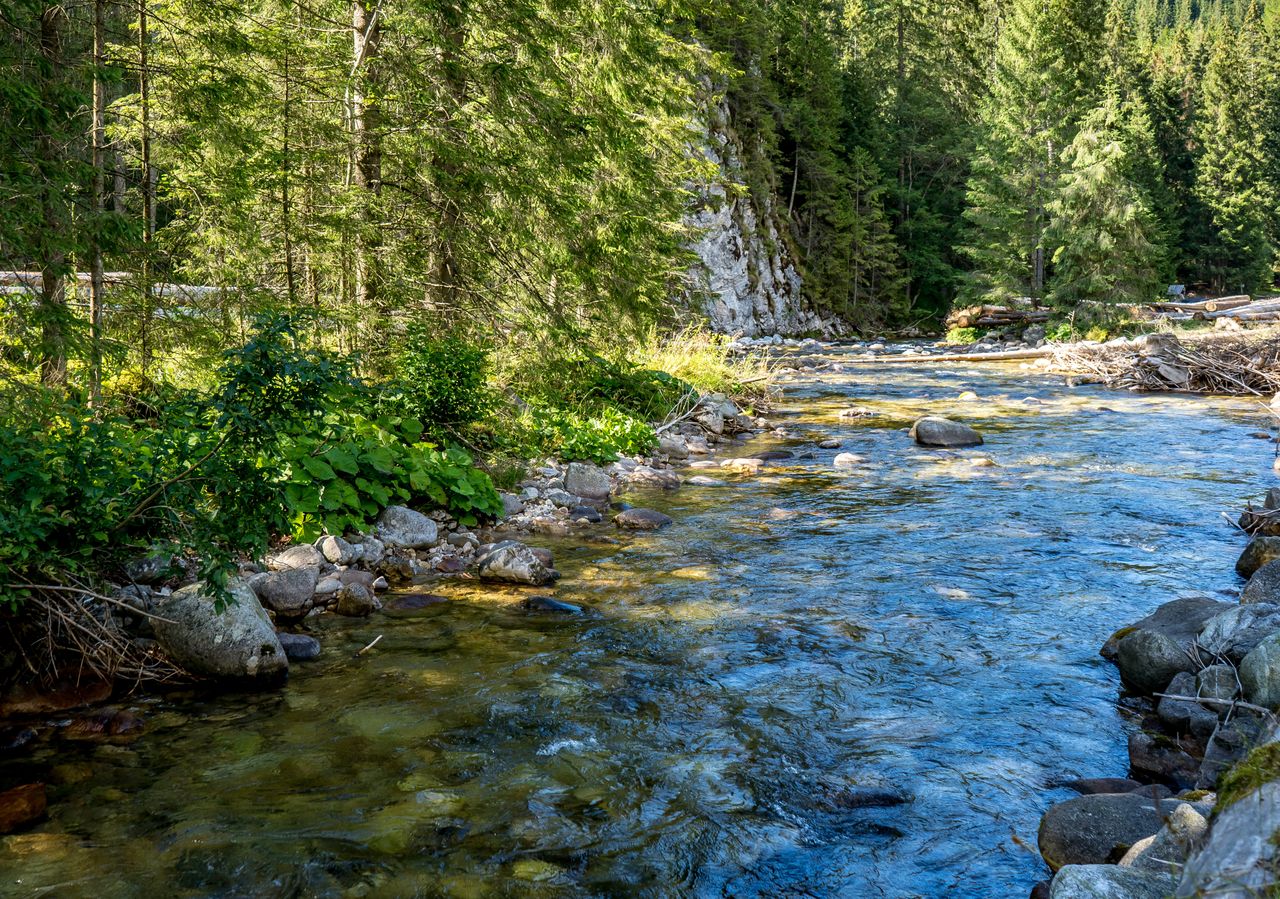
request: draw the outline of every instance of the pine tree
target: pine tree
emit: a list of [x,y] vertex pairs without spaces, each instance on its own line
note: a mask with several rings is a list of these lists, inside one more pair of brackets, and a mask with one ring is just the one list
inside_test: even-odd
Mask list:
[[1056,305],[1069,309],[1084,303],[1111,305],[1149,300],[1159,283],[1163,250],[1158,241],[1159,228],[1142,188],[1132,180],[1133,165],[1128,144],[1133,131],[1126,119],[1131,114],[1114,82],[1107,88],[1104,100],[1084,121],[1063,157],[1067,167],[1058,184],[1058,196],[1049,207],[1054,219],[1047,237],[1053,247],[1054,275],[1050,297]]

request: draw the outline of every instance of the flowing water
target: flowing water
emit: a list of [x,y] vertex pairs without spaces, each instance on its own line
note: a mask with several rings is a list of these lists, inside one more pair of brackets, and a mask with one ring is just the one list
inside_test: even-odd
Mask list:
[[[731,484],[628,499],[670,512],[677,523],[666,531],[608,542],[552,541],[564,578],[555,595],[589,610],[581,617],[536,616],[517,610],[518,592],[447,582],[423,587],[450,599],[413,613],[317,623],[325,653],[276,694],[139,701],[147,732],[129,745],[84,745],[49,739],[34,755],[0,769],[7,781],[36,774],[51,782],[50,820],[28,833],[0,839],[0,894],[10,896],[171,897],[289,896],[998,897],[1023,895],[1044,871],[1032,849],[1040,813],[1066,795],[1062,778],[1126,774],[1125,734],[1115,671],[1097,655],[1108,633],[1178,594],[1237,590],[1232,564],[1242,541],[1220,516],[1269,483],[1273,445],[1247,436],[1270,422],[1255,402],[1112,393],[997,365],[920,369],[876,365],[796,381],[775,416],[793,437],[758,439],[739,452],[786,447],[803,455]],[[985,447],[953,453],[915,449],[901,428],[926,411],[967,420],[987,434]],[[837,435],[867,463],[839,471],[815,441]],[[842,421],[837,412],[853,404],[880,412],[877,418]],[[891,807],[865,803],[891,790],[909,800]],[[354,652],[381,634],[381,643],[360,658]]]

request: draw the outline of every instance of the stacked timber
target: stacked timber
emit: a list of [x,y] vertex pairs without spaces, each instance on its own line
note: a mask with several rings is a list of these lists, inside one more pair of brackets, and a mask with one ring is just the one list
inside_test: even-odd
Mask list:
[[1247,306],[1253,301],[1249,295],[1238,295],[1197,301],[1178,301],[1160,302],[1152,304],[1152,308],[1161,312],[1188,313],[1194,315],[1198,313],[1213,313]]
[[977,305],[953,311],[946,319],[946,327],[951,328],[994,328],[1012,326],[1027,326],[1033,324],[1042,324],[1048,321],[1051,315],[1051,310],[1032,307],[1022,308],[1010,306],[986,305]]

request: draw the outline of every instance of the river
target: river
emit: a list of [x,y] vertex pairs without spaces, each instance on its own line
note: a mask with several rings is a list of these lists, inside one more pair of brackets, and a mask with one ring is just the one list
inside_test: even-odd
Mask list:
[[[564,576],[554,595],[589,610],[579,617],[529,615],[516,609],[517,592],[452,581],[422,587],[450,601],[362,621],[322,618],[313,629],[326,648],[318,662],[299,665],[281,693],[135,699],[147,732],[124,746],[48,740],[2,773],[50,779],[50,820],[27,833],[0,839],[0,895],[87,897],[987,897],[1024,895],[1045,870],[1032,847],[1041,812],[1070,793],[1054,784],[1071,777],[1126,775],[1125,733],[1116,672],[1097,653],[1109,633],[1176,595],[1238,590],[1232,565],[1242,542],[1222,516],[1270,483],[1273,445],[1247,435],[1270,424],[1257,402],[1113,393],[1002,365],[920,368],[880,365],[794,379],[773,418],[792,435],[756,438],[738,453],[784,448],[802,455],[725,485],[627,497],[676,518],[668,530],[607,541],[545,540]],[[921,413],[950,415],[982,430],[986,446],[953,453],[916,449],[902,429]],[[830,462],[841,450],[865,456],[865,465],[837,471]],[[840,420],[849,405],[879,412],[875,418]],[[828,435],[844,439],[842,450],[814,449]],[[866,806],[886,792],[906,802]]]

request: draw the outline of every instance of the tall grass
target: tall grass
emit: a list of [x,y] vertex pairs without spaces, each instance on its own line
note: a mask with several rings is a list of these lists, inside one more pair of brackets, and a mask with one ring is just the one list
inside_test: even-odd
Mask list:
[[774,391],[775,371],[763,353],[740,353],[732,351],[732,340],[725,335],[715,334],[697,326],[690,326],[678,332],[665,334],[652,327],[630,354],[630,360],[641,367],[665,372],[686,382],[702,393],[721,393],[740,401],[758,407],[766,406]]

